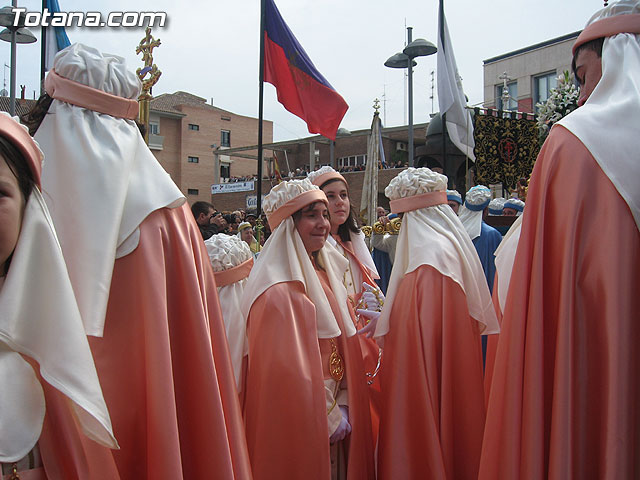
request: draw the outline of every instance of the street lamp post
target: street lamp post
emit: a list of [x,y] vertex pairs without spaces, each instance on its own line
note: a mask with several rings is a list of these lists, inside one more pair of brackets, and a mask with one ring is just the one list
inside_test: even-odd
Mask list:
[[[0,34],[0,40],[11,42],[11,63],[10,86],[10,115],[15,116],[16,86],[16,45],[19,43],[32,43],[36,41],[36,37],[28,30],[24,26],[24,13],[21,13],[21,17],[18,22],[13,22],[16,14],[13,13],[13,8],[17,7],[17,0],[12,0],[12,7],[3,7],[0,11],[0,26],[6,27]],[[17,27],[13,24],[17,23]]]
[[418,57],[431,55],[437,52],[437,48],[434,44],[423,39],[412,40],[412,27],[407,27],[407,39],[408,43],[402,53],[397,53],[387,60],[384,65],[390,68],[408,68],[408,144],[409,166],[414,167],[414,142],[413,119],[413,67],[417,65],[414,58]]

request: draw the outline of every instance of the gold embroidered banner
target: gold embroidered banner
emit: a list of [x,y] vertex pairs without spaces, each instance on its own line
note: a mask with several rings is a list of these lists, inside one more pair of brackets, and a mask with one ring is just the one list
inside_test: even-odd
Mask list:
[[526,119],[502,118],[488,114],[475,113],[474,118],[474,130],[476,165],[476,182],[486,185],[500,183],[507,189],[512,190],[516,188],[516,182],[522,177],[529,178],[538,153],[540,148],[538,141],[538,129],[535,121]]

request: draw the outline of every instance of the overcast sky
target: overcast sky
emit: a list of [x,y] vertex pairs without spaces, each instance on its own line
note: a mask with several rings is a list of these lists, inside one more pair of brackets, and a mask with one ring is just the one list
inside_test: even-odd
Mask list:
[[[384,105],[381,114],[385,126],[406,125],[406,111],[404,71],[383,67],[384,60],[404,47],[407,26],[413,26],[413,38],[424,38],[437,44],[438,0],[275,0],[285,20],[318,69],[344,98],[350,107],[341,126],[351,130],[370,128],[373,100],[378,97]],[[155,95],[183,90],[213,101],[216,106],[238,114],[258,117],[259,0],[202,0],[183,2],[160,0],[119,1],[58,0],[62,11],[100,11],[105,15],[113,11],[166,11],[168,19],[166,27],[154,29],[153,34],[162,41],[162,46],[154,50],[154,59],[163,74],[153,91]],[[592,14],[604,5],[602,0],[445,0],[445,11],[459,70],[470,105],[483,102],[483,60],[581,29]],[[126,58],[132,70],[141,65],[140,56],[135,56],[135,48],[144,34],[143,28],[68,28],[70,42],[80,42]],[[277,101],[274,87],[265,83],[264,118],[274,122],[274,140],[278,141],[309,136],[305,123],[285,110]],[[431,73],[436,67],[436,56],[417,58],[418,64],[414,69],[414,123],[427,122],[432,109],[431,94]],[[40,46],[39,42],[29,45],[18,45],[17,84],[27,86],[27,98],[33,98],[33,92],[39,90]],[[5,65],[10,65],[10,44],[0,41],[0,55]],[[32,11],[40,8],[41,0],[21,0],[18,5]],[[6,83],[9,91],[10,68],[4,68]],[[436,95],[433,111],[439,111]]]

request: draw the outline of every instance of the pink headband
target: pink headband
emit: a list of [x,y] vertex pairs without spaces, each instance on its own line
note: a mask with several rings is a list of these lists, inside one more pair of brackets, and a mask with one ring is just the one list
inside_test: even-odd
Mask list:
[[34,178],[36,184],[40,189],[41,185],[41,179],[42,161],[43,157],[42,153],[35,142],[24,128],[18,123],[10,117],[5,115],[0,115],[0,134],[16,147],[20,151],[24,157]]
[[398,213],[405,212],[447,203],[447,196],[445,191],[437,191],[435,192],[431,192],[390,201],[390,207],[392,212],[397,214]]
[[232,284],[245,278],[249,275],[254,263],[253,258],[250,259],[236,266],[229,269],[218,272],[214,272],[214,275],[217,287],[221,287]]
[[574,56],[576,51],[583,44],[595,39],[607,37],[622,33],[640,34],[640,14],[624,14],[599,20],[589,25],[581,32],[573,46],[572,51]]
[[316,201],[321,201],[328,205],[328,202],[325,193],[319,189],[315,189],[304,192],[290,200],[277,209],[268,216],[269,227],[273,230],[285,219],[302,208]]
[[320,187],[325,183],[330,180],[335,179],[343,181],[347,185],[348,185],[345,179],[339,172],[335,171],[330,171],[316,177],[312,183]]
[[137,100],[123,98],[62,77],[53,70],[50,71],[45,80],[45,90],[51,97],[86,109],[120,118],[133,120],[137,118],[139,109]]

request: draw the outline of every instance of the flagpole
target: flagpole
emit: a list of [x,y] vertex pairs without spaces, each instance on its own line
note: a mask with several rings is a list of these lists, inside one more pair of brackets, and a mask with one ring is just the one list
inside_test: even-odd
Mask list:
[[[442,129],[442,143],[443,165],[445,174],[448,178],[448,188],[453,188],[454,184],[450,170],[450,166],[448,160],[446,142],[447,134],[446,117],[446,113],[441,113]],[[444,24],[444,0],[439,0],[439,19],[440,17],[439,33],[443,50],[445,47]]]
[[257,218],[260,218],[261,211],[262,207],[261,203],[262,187],[262,174],[263,138],[263,95],[264,73],[264,53],[265,49],[264,40],[265,24],[266,0],[260,0],[260,49],[259,72],[259,108],[258,117],[259,121],[258,130],[258,145],[257,188],[257,196],[256,200],[257,210]]
[[[46,43],[46,27],[41,25],[41,67],[40,82],[41,80],[40,87],[40,95],[44,94],[44,82],[46,66],[46,51],[47,47]],[[46,7],[47,0],[42,0],[42,13]]]

